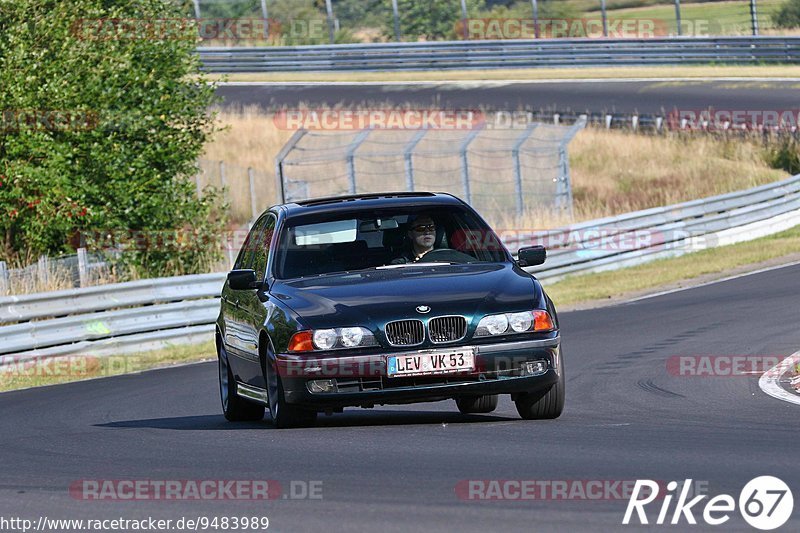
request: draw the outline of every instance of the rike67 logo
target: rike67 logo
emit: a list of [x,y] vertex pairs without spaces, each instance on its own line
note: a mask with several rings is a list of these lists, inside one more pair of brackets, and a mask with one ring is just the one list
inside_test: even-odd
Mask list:
[[[692,480],[688,479],[681,485],[674,480],[667,484],[665,494],[659,494],[659,484],[651,480],[637,480],[630,498],[622,523],[626,525],[638,522],[645,525],[650,524],[645,508],[648,504],[661,499],[661,505],[655,523],[659,525],[668,524],[675,525],[684,523],[697,524],[695,513],[702,513],[702,519],[706,524],[714,526],[721,525],[729,521],[737,506],[737,502],[733,496],[725,494],[714,496],[701,505],[707,495],[699,495],[689,499]],[[793,509],[793,495],[787,484],[780,479],[772,476],[760,476],[749,481],[740,492],[738,499],[738,509],[743,519],[751,526],[760,530],[773,530],[785,524],[791,516]],[[675,506],[671,509],[675,496],[677,496]]]

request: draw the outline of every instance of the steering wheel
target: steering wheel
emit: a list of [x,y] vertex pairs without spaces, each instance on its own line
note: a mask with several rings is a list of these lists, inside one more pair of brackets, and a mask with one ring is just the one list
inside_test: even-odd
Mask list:
[[439,248],[430,251],[414,262],[435,262],[437,261],[461,263],[475,261],[475,257],[450,248]]

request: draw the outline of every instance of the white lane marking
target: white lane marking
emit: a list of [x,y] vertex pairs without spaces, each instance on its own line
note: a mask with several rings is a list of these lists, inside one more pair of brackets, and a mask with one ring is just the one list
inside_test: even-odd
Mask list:
[[788,371],[800,362],[800,350],[785,359],[780,363],[763,374],[759,380],[759,386],[764,393],[777,399],[800,405],[800,395],[793,394],[787,391],[780,385],[780,381]]
[[775,270],[800,265],[800,261],[768,267],[723,278],[706,282],[700,284],[676,288],[654,293],[620,302],[616,305],[622,305],[640,301],[656,297],[699,288],[740,278]]
[[672,78],[664,77],[660,78],[588,78],[584,79],[568,78],[501,80],[456,80],[384,81],[232,81],[210,82],[222,86],[371,86],[429,86],[450,85],[502,87],[507,85],[530,84],[577,83],[624,83],[647,82],[685,82],[694,81],[705,82],[712,81],[789,82],[800,82],[800,78],[787,77],[782,78],[740,77],[678,77]]

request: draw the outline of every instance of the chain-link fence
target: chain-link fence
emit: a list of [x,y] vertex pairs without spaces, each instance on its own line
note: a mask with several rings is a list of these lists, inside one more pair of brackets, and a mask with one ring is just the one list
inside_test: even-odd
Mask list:
[[510,215],[520,217],[533,210],[552,209],[570,215],[572,200],[567,145],[586,122],[584,118],[569,126],[533,122],[520,129],[486,129],[478,127],[461,131],[437,130],[388,130],[366,129],[336,133],[299,130],[278,157],[276,166],[283,197],[287,202],[319,197],[392,191],[424,191],[449,192],[459,197],[490,218],[495,219]]
[[754,35],[796,33],[800,22],[796,8],[787,7],[798,0],[430,0],[426,4],[418,0],[177,0],[188,18],[198,19],[204,45],[277,46],[398,41],[409,41],[608,37],[637,38],[681,36]]
[[40,257],[36,263],[20,268],[9,268],[5,261],[0,261],[0,295],[23,294],[92,286],[116,281],[114,267],[108,261],[108,257],[103,255],[88,253],[84,248],[79,248],[76,254],[67,255],[57,258]]

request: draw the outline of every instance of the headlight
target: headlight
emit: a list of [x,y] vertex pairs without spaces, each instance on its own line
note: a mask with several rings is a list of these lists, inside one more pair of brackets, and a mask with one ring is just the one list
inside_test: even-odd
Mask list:
[[499,314],[486,316],[481,319],[476,329],[474,337],[489,336],[529,332],[540,332],[549,331],[555,329],[552,319],[547,311],[543,310],[535,310],[531,311]]
[[349,327],[345,328],[341,328],[341,338],[343,346],[350,347],[356,347],[361,343],[364,336],[364,329],[359,327]]
[[508,314],[508,320],[511,327],[514,332],[524,332],[530,330],[534,322],[532,312],[522,312],[520,313],[514,313]]
[[306,331],[301,331],[294,334],[289,341],[288,349],[289,353],[320,351],[371,346],[378,345],[371,331],[362,327],[345,327]]
[[325,329],[323,330],[317,330],[313,332],[313,342],[316,348],[323,350],[328,350],[334,347],[338,339],[337,332],[333,329]]
[[499,335],[505,332],[508,328],[509,323],[505,314],[498,315],[490,315],[485,317],[480,321],[476,331],[476,336],[485,335]]

